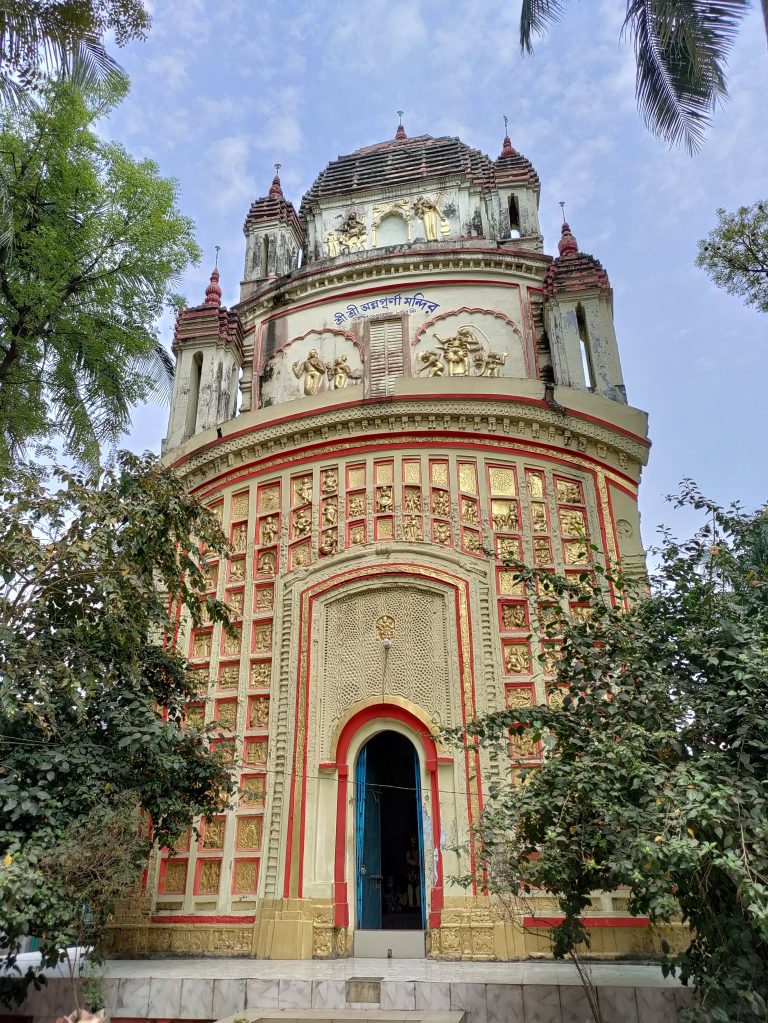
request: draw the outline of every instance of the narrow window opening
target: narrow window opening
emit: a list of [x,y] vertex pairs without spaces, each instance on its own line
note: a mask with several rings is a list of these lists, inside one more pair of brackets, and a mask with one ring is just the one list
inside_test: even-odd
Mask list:
[[187,405],[187,411],[184,435],[185,439],[194,435],[196,431],[203,357],[201,352],[197,352],[193,357],[190,372],[189,389]]
[[262,276],[266,278],[269,274],[269,265],[270,243],[269,236],[265,234],[262,244],[262,261],[263,271]]
[[591,347],[587,325],[583,307],[580,302],[576,308],[576,312],[577,324],[580,342],[580,350],[585,380],[588,388],[591,390],[595,390],[595,374],[592,360]]
[[516,239],[521,237],[520,220],[519,205],[515,195],[509,195],[508,204],[510,228],[510,238]]

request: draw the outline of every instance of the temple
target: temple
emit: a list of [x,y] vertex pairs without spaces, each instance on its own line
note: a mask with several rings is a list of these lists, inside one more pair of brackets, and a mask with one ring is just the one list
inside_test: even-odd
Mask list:
[[[223,308],[217,270],[202,303],[179,314],[173,344],[177,367],[164,459],[219,517],[235,553],[207,567],[210,590],[234,609],[237,636],[179,621],[178,644],[191,661],[200,697],[186,709],[189,723],[216,722],[239,784],[238,804],[153,857],[143,897],[115,922],[113,953],[243,955],[274,960],[386,955],[475,960],[516,959],[546,952],[550,900],[504,913],[479,887],[462,888],[454,878],[477,874],[471,837],[490,784],[517,763],[536,763],[542,751],[518,740],[505,766],[476,747],[466,755],[442,742],[440,730],[501,707],[553,700],[529,595],[504,562],[512,556],[559,573],[588,571],[594,557],[643,571],[636,491],[648,451],[646,414],[628,404],[613,321],[613,296],[607,273],[564,223],[554,258],[545,252],[538,214],[540,183],[534,167],[505,137],[495,160],[454,137],[408,136],[401,123],[394,138],[335,159],[319,174],[297,209],[284,194],[279,176],[247,212],[240,302]],[[626,896],[598,898],[589,921],[593,952],[610,954],[649,950],[649,930],[626,912]]]

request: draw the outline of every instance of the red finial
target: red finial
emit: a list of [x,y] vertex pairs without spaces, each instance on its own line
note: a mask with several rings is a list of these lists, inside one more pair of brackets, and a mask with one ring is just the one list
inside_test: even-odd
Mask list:
[[399,117],[399,123],[396,131],[395,140],[406,140],[407,136],[402,121],[403,111],[399,110],[398,109],[397,113]]
[[212,273],[210,278],[210,282],[206,290],[205,305],[218,307],[221,303],[222,291],[219,285],[219,271],[215,268]]
[[503,142],[503,146],[500,158],[508,156],[514,156],[516,151],[512,147],[510,138],[508,134],[508,119],[506,115],[503,116],[505,131],[505,136]]
[[276,172],[269,191],[269,196],[271,197],[276,196],[282,198],[283,196],[279,175],[279,170],[282,165],[279,163],[275,163],[274,165]]
[[575,254],[579,251],[577,242],[575,238],[572,234],[568,223],[564,222],[561,229],[561,238],[558,245],[559,252],[561,256],[571,255]]

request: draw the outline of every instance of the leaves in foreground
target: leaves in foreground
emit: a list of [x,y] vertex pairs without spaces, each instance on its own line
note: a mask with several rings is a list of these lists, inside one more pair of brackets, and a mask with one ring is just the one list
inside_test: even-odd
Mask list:
[[[194,691],[185,663],[170,643],[178,606],[198,625],[204,617],[227,628],[228,608],[207,596],[202,549],[225,556],[229,549],[215,519],[151,458],[121,453],[112,469],[97,476],[58,472],[58,490],[40,488],[34,473],[19,477],[0,494],[0,945],[7,949],[4,965],[12,967],[24,936],[39,935],[44,966],[58,962],[61,949],[76,944],[92,945],[99,956],[113,901],[138,879],[151,844],[171,845],[194,817],[220,811],[234,787],[220,754],[209,751],[206,731],[182,726],[183,707]],[[0,1002],[18,1002],[40,971],[30,970],[24,976],[0,973]]]
[[707,517],[699,533],[682,542],[665,533],[649,587],[596,567],[576,582],[517,567],[533,593],[540,580],[535,638],[549,650],[543,657],[552,669],[548,705],[508,709],[472,723],[467,732],[505,760],[519,758],[519,741],[541,743],[543,758],[539,764],[518,763],[513,780],[493,787],[478,836],[490,865],[489,888],[525,901],[538,892],[556,898],[563,922],[553,930],[553,951],[560,957],[589,945],[583,917],[595,893],[613,893],[625,886],[630,914],[648,916],[654,925],[684,923],[691,929],[679,952],[668,946],[665,966],[696,988],[692,1019],[756,1023],[768,1015],[768,520],[764,513],[747,514],[737,506],[725,511],[706,499],[688,482],[679,501]]

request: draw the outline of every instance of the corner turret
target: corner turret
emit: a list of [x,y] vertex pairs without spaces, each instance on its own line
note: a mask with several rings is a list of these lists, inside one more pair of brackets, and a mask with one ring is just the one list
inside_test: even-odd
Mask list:
[[581,252],[568,224],[563,223],[558,255],[549,266],[544,283],[544,324],[549,340],[554,380],[558,385],[584,389],[622,403],[627,401],[613,319],[613,295],[607,273],[598,260],[589,254]]
[[284,197],[279,176],[280,164],[275,164],[276,172],[267,196],[256,200],[251,206],[243,228],[246,239],[246,252],[243,284],[258,283],[290,273],[298,267],[299,257],[304,241],[304,235],[294,205]]
[[220,272],[215,268],[212,273],[203,304],[183,310],[177,317],[172,349],[177,360],[167,436],[162,445],[163,454],[196,434],[219,425],[234,417],[237,413],[239,372],[243,364],[243,329],[237,313],[221,306]]

